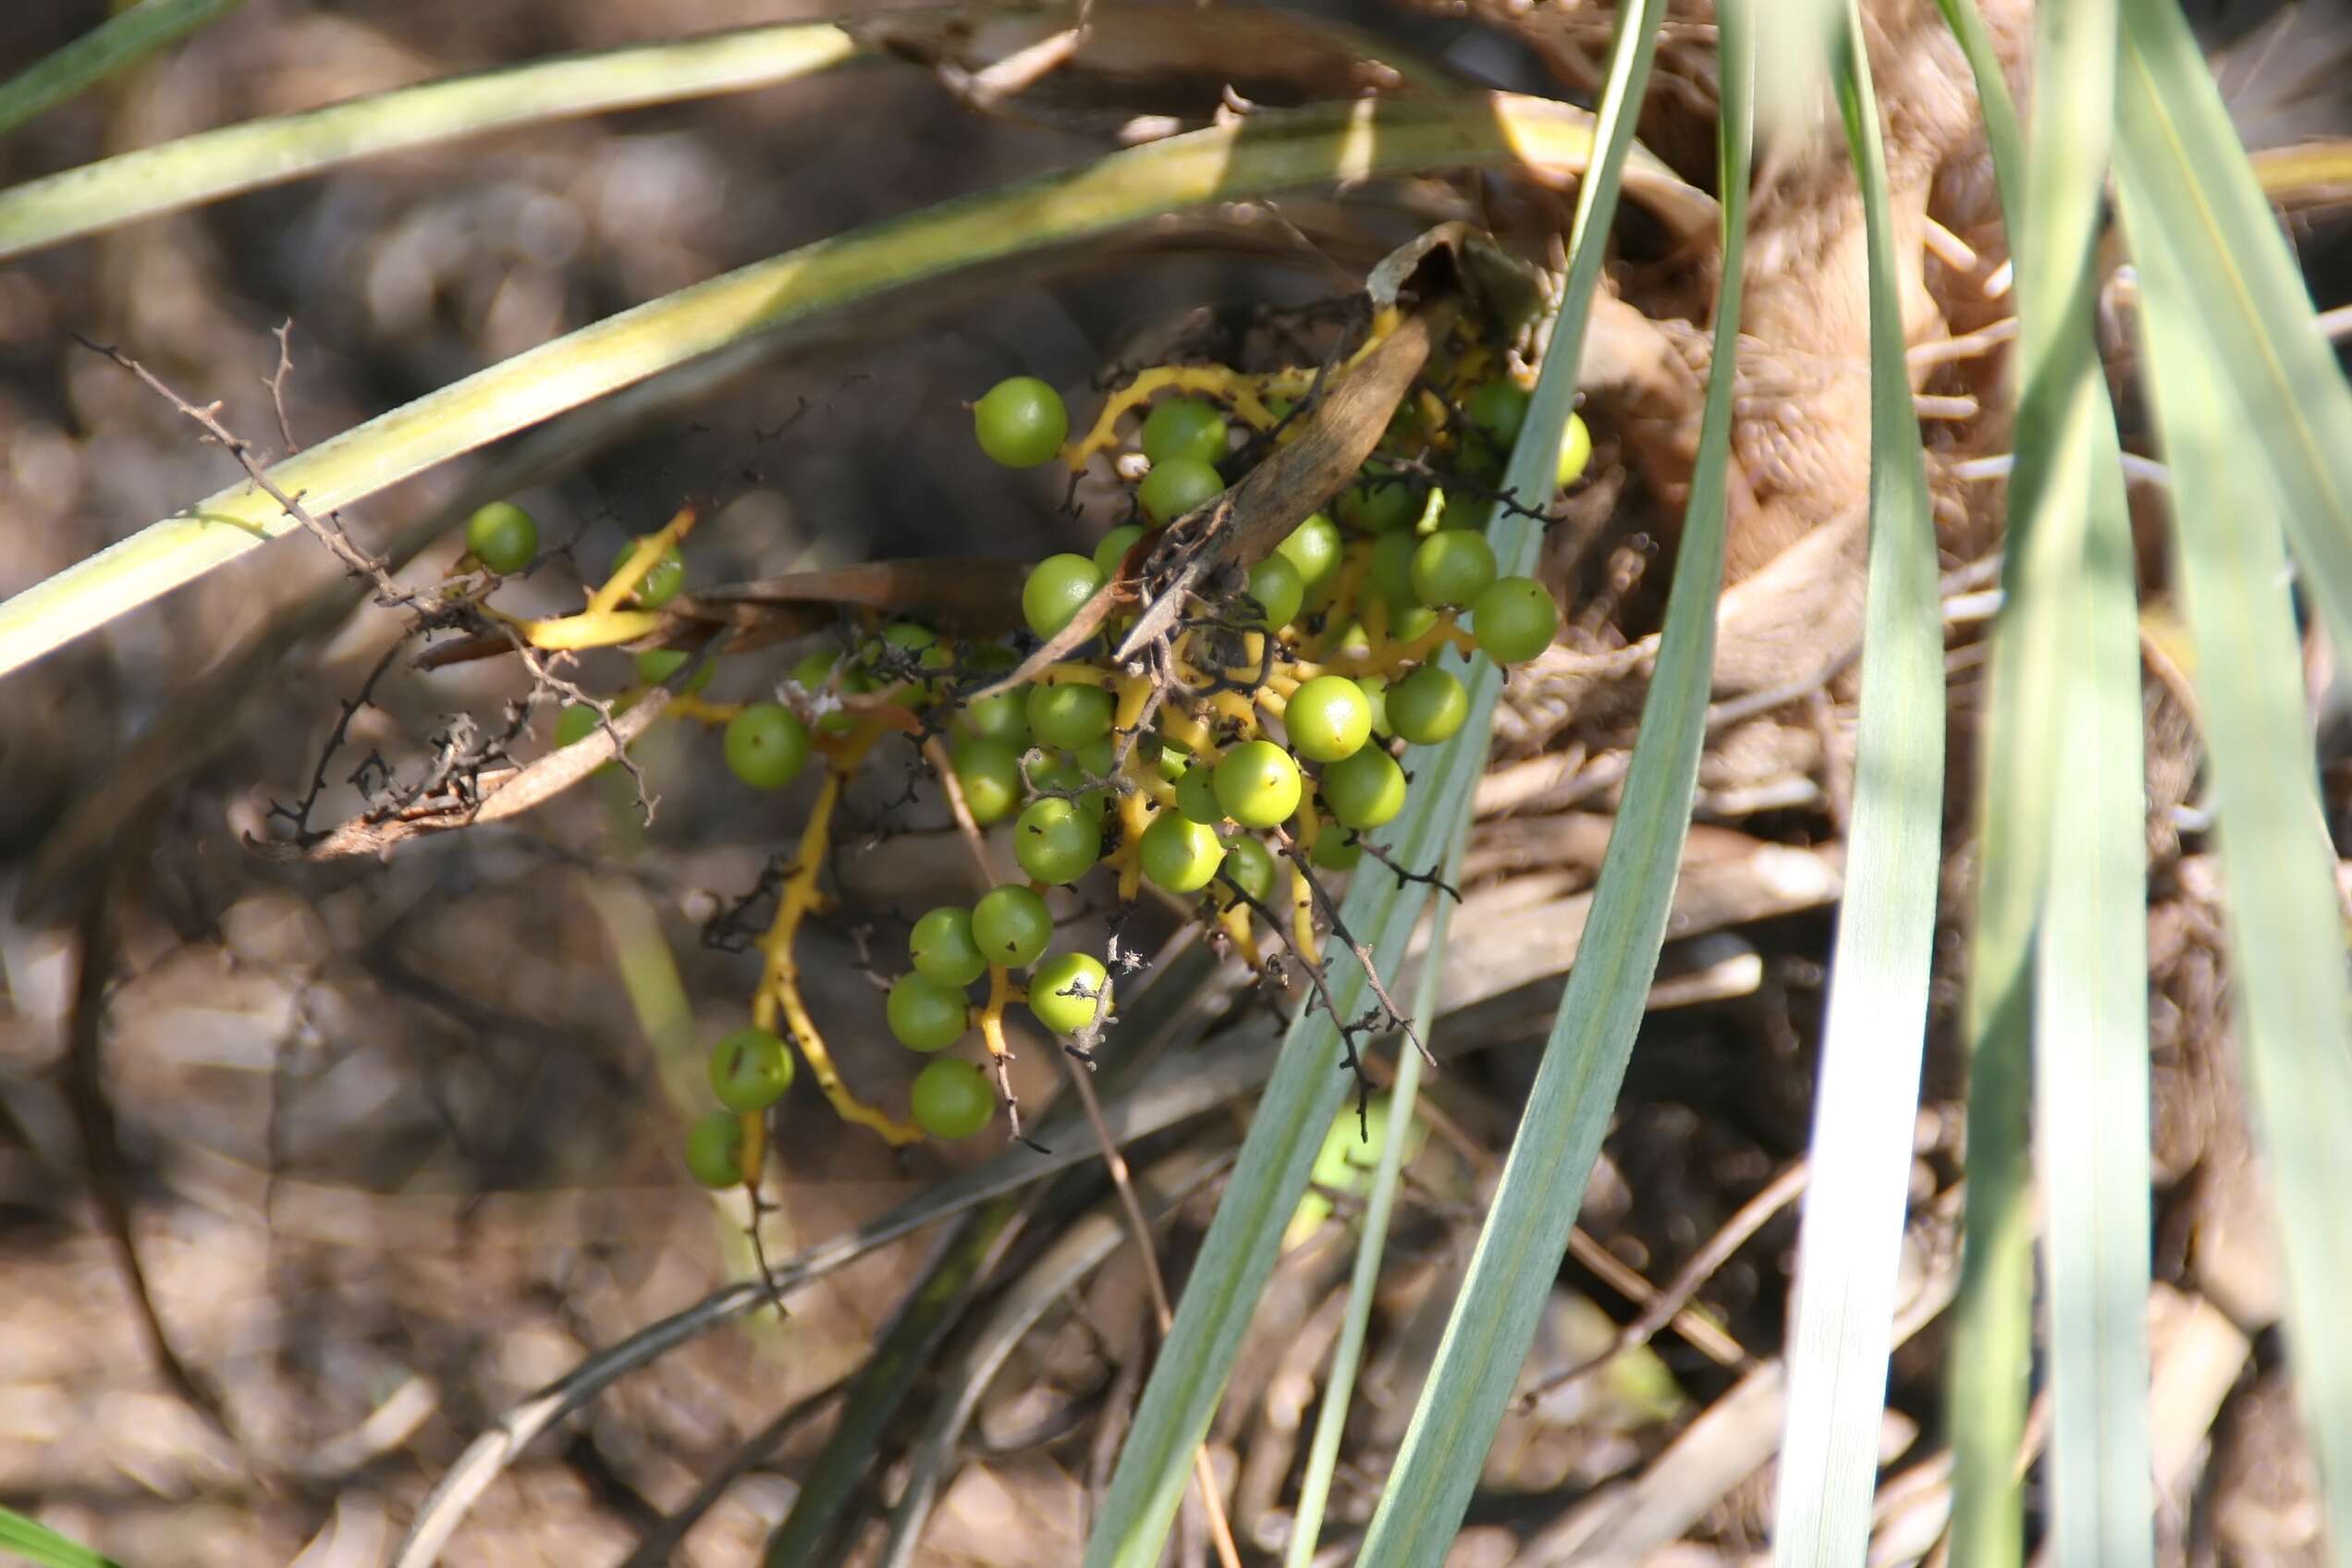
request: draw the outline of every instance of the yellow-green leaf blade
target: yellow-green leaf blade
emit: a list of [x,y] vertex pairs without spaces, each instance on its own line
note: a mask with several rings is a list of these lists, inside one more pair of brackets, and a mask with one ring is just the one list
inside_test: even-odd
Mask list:
[[1935,547],[1918,428],[1911,397],[1880,125],[1856,9],[1849,5],[1833,77],[1866,209],[1872,378],[1869,552],[1854,798],[1847,844],[1847,882],[1835,937],[1797,1267],[1797,1304],[1788,1355],[1789,1395],[1780,1470],[1774,1548],[1776,1564],[1852,1564],[1866,1556],[1926,1023],[1942,810],[1944,689]]
[[[349,505],[481,446],[741,340],[998,258],[1078,240],[1168,212],[1329,180],[1431,169],[1527,163],[1581,168],[1591,145],[1590,116],[1568,105],[1505,94],[1344,104],[1254,116],[1240,124],[1189,133],[804,247],[641,305],[510,359],[315,446],[271,470],[274,482],[318,512]],[[0,676],[296,526],[263,492],[240,483],[0,604]],[[1697,193],[1658,171],[1652,159],[1648,186],[1689,208]]]
[[749,29],[672,43],[547,59],[419,84],[304,112],[238,124],[121,154],[0,191],[0,261],[143,218],[314,174],[350,161],[496,129],[770,86],[826,68],[859,52],[847,31],[828,23]]
[[[1722,563],[1725,501],[1750,154],[1754,61],[1746,0],[1729,0],[1718,9],[1721,50],[1722,287],[1700,442],[1657,666],[1586,929],[1503,1173],[1419,1402],[1356,1562],[1367,1568],[1431,1568],[1446,1560],[1550,1290],[1614,1104],[1656,966],[1689,818],[1704,731]],[[1601,113],[1604,129],[1637,115],[1662,4],[1623,6]],[[1582,211],[1572,262],[1594,260],[1599,229],[1585,227]],[[1556,340],[1544,366],[1547,383],[1562,363]],[[1529,432],[1558,427],[1530,414]]]
[[244,4],[244,0],[141,0],[0,85],[0,136],[66,101],[106,77]]
[[2281,518],[2294,509],[2280,454],[2267,443],[2248,451],[2257,412],[2238,398],[2247,367],[2228,361],[2258,352],[2215,311],[2167,229],[2169,205],[2129,178],[2122,186],[2122,213],[2144,290],[2140,324],[2157,424],[2171,481],[2178,583],[2196,647],[2196,680],[2225,885],[2237,1031],[2255,1130],[2265,1153],[2284,1267],[2287,1350],[2329,1518],[2331,1562],[2352,1562],[2352,1340],[2342,1332],[2343,1304],[2352,1292],[2352,1028],[2334,854],[2323,828]]
[[2331,347],[2317,328],[2299,267],[2238,141],[2214,80],[2174,0],[2123,0],[2114,161],[2118,181],[2144,216],[2135,227],[2135,248],[2161,242],[2171,250],[2173,268],[2228,352],[2211,363],[2232,381],[2231,397],[2247,416],[2244,440],[2262,451],[2283,508],[2286,534],[2340,648],[2352,649],[2352,398]]

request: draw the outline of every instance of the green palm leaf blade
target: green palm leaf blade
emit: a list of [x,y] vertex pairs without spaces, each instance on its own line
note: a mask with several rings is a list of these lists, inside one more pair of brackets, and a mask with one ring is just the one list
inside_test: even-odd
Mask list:
[[2210,363],[2232,381],[2231,396],[2247,415],[2245,440],[2261,451],[2278,491],[2287,537],[2341,651],[2352,651],[2352,397],[2330,345],[2317,328],[2298,264],[2236,136],[2216,84],[2174,0],[2123,0],[2114,160],[2118,182],[2145,215],[2134,239],[2169,246],[2181,281],[2193,290],[2212,328],[2211,340],[2231,349]]
[[355,160],[492,130],[770,86],[823,69],[859,53],[848,32],[827,23],[748,29],[666,43],[577,55],[495,68],[183,137],[0,190],[0,261],[117,226],[314,174]]
[[0,1551],[42,1568],[119,1568],[113,1561],[15,1512],[0,1506]]
[[[2352,1564],[2352,1341],[2342,1332],[2342,1306],[2352,1288],[2352,1037],[2348,1037],[2345,927],[2321,807],[2283,528],[2296,487],[2282,471],[2295,460],[2260,438],[2260,415],[2239,393],[2270,348],[2237,334],[2182,256],[2194,239],[2172,232],[2172,206],[2126,177],[2120,206],[2144,293],[2139,324],[2156,422],[2172,483],[2176,575],[2195,646],[2201,727],[2217,812],[2238,1033],[2255,1133],[2266,1154],[2283,1266],[2286,1341],[2330,1524],[2330,1562]],[[2126,114],[2117,156],[2135,130]]]
[[[1555,1280],[1578,1206],[1614,1105],[1657,962],[1688,823],[1704,732],[1722,563],[1725,501],[1751,145],[1754,63],[1748,6],[1734,0],[1720,7],[1722,284],[1701,437],[1660,648],[1623,794],[1595,895],[1586,937],[1564,989],[1534,1087],[1439,1348],[1357,1560],[1363,1565],[1435,1565],[1446,1560]],[[1661,5],[1623,8],[1603,116],[1637,113]]]
[[[638,306],[508,360],[319,444],[270,470],[273,482],[317,513],[350,505],[470,450],[729,346],[999,259],[1075,242],[1155,215],[1303,185],[1434,169],[1527,164],[1581,169],[1592,144],[1590,116],[1564,104],[1502,94],[1345,104],[1255,115],[1243,122],[1179,136],[803,247]],[[256,486],[239,483],[0,604],[0,676],[298,525]],[[1678,228],[1713,205],[1646,154],[1635,161],[1640,189]]]
[[1831,73],[1864,201],[1872,368],[1869,545],[1860,710],[1845,889],[1835,937],[1797,1268],[1799,1286],[1788,1359],[1789,1391],[1776,1513],[1776,1563],[1858,1562],[1867,1541],[1928,1000],[1942,796],[1943,674],[1934,545],[1921,448],[1908,376],[1880,118],[1856,6],[1847,6]]
[[[1146,1568],[1157,1563],[1190,1474],[1191,1455],[1207,1429],[1319,1146],[1353,1080],[1340,1070],[1341,1039],[1330,1014],[1301,1011],[1285,1035],[1282,1049],[1141,1401],[1084,1556],[1087,1568]],[[1654,162],[1634,145],[1626,51],[1620,49],[1589,148],[1598,148],[1578,195],[1567,279],[1541,373],[1502,484],[1511,494],[1549,496],[1554,484],[1559,445],[1574,397],[1574,380],[1606,232],[1620,184],[1653,178]],[[1467,724],[1423,762],[1407,808],[1391,830],[1390,851],[1403,865],[1427,866],[1446,851],[1468,806],[1472,783],[1484,766],[1499,679],[1491,663],[1480,657],[1464,673],[1473,704]],[[1352,888],[1341,913],[1384,975],[1397,965],[1428,891],[1421,882],[1399,888],[1364,877]],[[1502,571],[1525,572],[1534,565],[1541,538],[1529,519],[1501,508],[1488,529]],[[1351,1018],[1363,1008],[1367,988],[1362,967],[1342,953],[1328,966],[1338,1017]],[[1646,62],[1648,33],[1638,45]]]
[[0,136],[73,97],[106,77],[242,5],[245,0],[141,0],[0,85]]
[[2152,1556],[2146,1316],[2150,1259],[2143,758],[2135,574],[2114,423],[2090,317],[2116,55],[2114,8],[2102,1],[2040,12],[2035,130],[2027,145],[1974,0],[1944,0],[1977,76],[2018,265],[2020,401],[2001,612],[1993,630],[1977,830],[1981,868],[1964,1025],[1972,1059],[1966,1274],[1952,1359],[1955,1562],[2015,1562],[2023,1549],[2023,1484],[2015,1461],[2023,1439],[2032,1332],[2031,1188],[2026,1141],[2029,1079],[2046,1209],[2052,1427],[2050,1458],[2054,1559],[2062,1564],[2148,1563]]

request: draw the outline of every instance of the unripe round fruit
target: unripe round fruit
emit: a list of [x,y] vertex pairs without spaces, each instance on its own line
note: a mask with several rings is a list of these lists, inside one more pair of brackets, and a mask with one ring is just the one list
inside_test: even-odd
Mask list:
[[1481,649],[1501,664],[1519,664],[1533,659],[1550,646],[1558,629],[1558,610],[1547,590],[1531,577],[1514,576],[1499,579],[1477,596],[1471,606],[1472,629]]
[[1118,576],[1129,553],[1148,531],[1141,524],[1124,524],[1113,529],[1097,545],[1092,556],[1092,562],[1103,581],[1110,581]]
[[1318,779],[1318,796],[1329,814],[1343,826],[1360,830],[1373,829],[1393,819],[1406,803],[1407,785],[1401,767],[1385,751],[1369,745],[1351,756],[1326,767]]
[[1366,698],[1370,712],[1373,735],[1386,738],[1393,734],[1385,710],[1390,685],[1385,678],[1374,674],[1356,678],[1356,683]]
[[1072,752],[1109,734],[1116,706],[1111,693],[1102,687],[1082,683],[1040,684],[1032,687],[1024,705],[1028,727],[1035,739],[1047,745]]
[[1147,518],[1156,524],[1164,526],[1223,492],[1226,484],[1213,465],[1196,459],[1178,457],[1155,465],[1138,487],[1138,499]]
[[1272,895],[1278,867],[1272,853],[1258,839],[1246,835],[1235,835],[1223,840],[1227,853],[1220,870],[1251,899],[1264,903]]
[[1159,888],[1175,894],[1192,893],[1209,884],[1226,853],[1213,828],[1191,820],[1179,812],[1163,811],[1142,834],[1138,852],[1143,875]]
[[1021,771],[1021,751],[1013,745],[996,740],[974,738],[958,741],[950,751],[951,765],[967,806],[976,824],[985,827],[1003,819],[1018,808],[1023,797]]
[[1047,797],[1032,802],[1023,812],[1012,831],[1016,861],[1028,875],[1049,885],[1065,885],[1078,880],[1102,858],[1100,817],[1076,802],[1057,797]]
[[999,741],[1017,749],[1025,749],[1030,738],[1025,708],[1030,687],[1023,683],[998,693],[965,702],[950,726],[962,737]]
[[1205,761],[1194,761],[1176,781],[1175,808],[1186,819],[1196,824],[1212,827],[1225,820],[1225,812],[1216,794],[1213,782],[1214,766]]
[[1364,480],[1341,494],[1340,508],[1341,519],[1361,531],[1381,533],[1409,527],[1418,516],[1423,503],[1420,494],[1410,483],[1396,477],[1378,464],[1366,464]]
[[723,751],[728,766],[743,783],[761,790],[777,790],[790,784],[806,766],[811,751],[809,734],[798,717],[776,703],[756,703],[747,705],[729,721],[723,735]]
[[1146,458],[1156,465],[1175,458],[1187,458],[1212,464],[1226,456],[1228,426],[1223,415],[1213,404],[1197,398],[1181,398],[1163,400],[1153,407],[1143,423],[1139,443]]
[[894,1037],[912,1050],[926,1052],[941,1049],[961,1038],[969,1026],[969,1002],[962,991],[914,971],[900,976],[890,988],[886,1004],[887,1022]]
[[1334,584],[1342,563],[1343,541],[1337,527],[1326,514],[1313,513],[1276,547],[1276,553],[1289,559],[1299,573],[1310,604],[1317,592]]
[[1215,794],[1226,815],[1246,828],[1269,828],[1288,819],[1296,811],[1303,790],[1296,764],[1281,748],[1266,740],[1254,740],[1229,750],[1218,765],[1212,777]]
[[[684,580],[684,562],[673,545],[639,579],[631,594],[634,603],[643,608],[656,608],[674,598],[682,587]],[[630,562],[639,546],[640,541],[631,540],[623,544],[613,561],[612,572],[615,576]]]
[[719,1109],[700,1117],[690,1130],[686,1143],[685,1158],[690,1174],[703,1186],[719,1190],[743,1184],[741,1164],[743,1142],[742,1120],[734,1113]]
[[1438,623],[1438,611],[1416,604],[1394,607],[1390,619],[1390,636],[1396,641],[1409,643],[1421,637],[1435,629]]
[[1024,582],[1022,597],[1023,613],[1031,631],[1042,640],[1049,639],[1065,628],[1102,583],[1104,575],[1088,557],[1070,552],[1047,557],[1035,567]]
[[1466,398],[1462,409],[1468,421],[1502,450],[1508,450],[1515,441],[1525,418],[1531,399],[1530,394],[1507,378],[1497,378],[1481,384]]
[[1496,579],[1497,564],[1493,550],[1484,535],[1466,530],[1440,530],[1420,540],[1410,559],[1410,587],[1415,598],[1426,606],[1468,605]]
[[[691,655],[680,650],[656,649],[636,655],[634,663],[638,680],[648,685],[656,685],[668,680]],[[707,660],[681,690],[682,695],[694,695],[705,689],[716,672],[716,662]]]
[[1469,699],[1465,687],[1452,673],[1435,665],[1424,665],[1391,686],[1387,694],[1387,717],[1396,735],[1414,744],[1439,744],[1461,730],[1469,714]]
[[1247,592],[1264,612],[1255,624],[1277,631],[1296,618],[1304,604],[1305,585],[1297,568],[1287,558],[1277,552],[1250,569]]
[[1585,473],[1592,453],[1592,442],[1589,429],[1578,415],[1572,413],[1565,423],[1557,472],[1557,482],[1560,488],[1566,488]]
[[716,1098],[729,1111],[741,1114],[762,1111],[780,1098],[792,1084],[795,1069],[792,1056],[780,1038],[772,1031],[753,1027],[733,1032],[714,1045],[707,1066]]
[[1019,469],[1036,467],[1055,458],[1068,436],[1068,412],[1060,394],[1049,385],[1035,376],[1015,376],[999,382],[980,398],[974,409],[975,437],[986,455],[1002,466]]
[[931,1137],[954,1141],[974,1134],[988,1124],[995,1109],[995,1096],[982,1070],[959,1059],[940,1059],[928,1063],[915,1077],[911,1093],[912,1112],[916,1124]]
[[466,537],[468,550],[490,570],[502,576],[521,572],[529,566],[537,554],[538,533],[534,520],[523,508],[509,502],[496,501],[477,509],[469,520]]
[[972,931],[974,943],[989,962],[1013,969],[1024,968],[1043,954],[1053,935],[1053,921],[1044,899],[1033,889],[1016,883],[995,888],[976,900],[972,914]]
[[1412,564],[1421,540],[1409,531],[1383,534],[1374,541],[1368,557],[1366,578],[1368,586],[1382,596],[1390,608],[1392,621],[1402,613],[1421,606],[1413,588]]
[[1308,857],[1310,864],[1318,868],[1340,872],[1353,870],[1362,859],[1363,850],[1359,842],[1351,841],[1345,834],[1334,827],[1327,827],[1317,837]]
[[1319,763],[1333,763],[1356,752],[1370,737],[1372,717],[1370,705],[1358,683],[1343,675],[1319,675],[1302,683],[1290,697],[1284,710],[1283,724],[1292,748],[1302,758]]
[[1065,951],[1043,961],[1032,974],[1028,987],[1028,1007],[1040,1022],[1056,1034],[1072,1036],[1082,1032],[1100,1016],[1108,1018],[1111,1011],[1108,977],[1103,963],[1090,955]]
[[910,937],[910,954],[916,973],[948,986],[962,987],[978,979],[986,972],[987,962],[973,938],[971,911],[959,906],[942,906],[930,911],[915,923]]

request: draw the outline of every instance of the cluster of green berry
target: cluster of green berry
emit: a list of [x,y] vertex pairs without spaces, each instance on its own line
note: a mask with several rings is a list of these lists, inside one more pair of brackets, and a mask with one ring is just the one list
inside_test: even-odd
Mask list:
[[[998,1096],[984,1065],[943,1053],[976,1030],[1003,1084],[1006,1010],[1016,1002],[1063,1040],[1085,1039],[1111,1015],[1113,978],[1091,953],[1051,951],[1055,923],[1045,895],[1107,864],[1125,902],[1146,882],[1213,923],[1254,962],[1261,921],[1316,966],[1321,872],[1347,872],[1408,801],[1407,748],[1445,742],[1467,723],[1471,700],[1445,651],[1519,665],[1550,646],[1559,619],[1549,593],[1531,578],[1503,575],[1481,526],[1491,479],[1525,422],[1527,394],[1510,377],[1455,374],[1456,401],[1419,393],[1330,511],[1310,516],[1264,558],[1207,590],[1148,672],[1108,653],[1155,588],[1145,570],[1160,531],[1220,496],[1236,468],[1284,440],[1303,382],[1188,365],[1148,372],[1109,399],[1094,431],[1074,441],[1060,395],[1033,376],[1000,382],[974,407],[977,443],[998,463],[1027,469],[1061,458],[1075,470],[1120,437],[1118,417],[1141,410],[1131,515],[1088,555],[1055,554],[1027,574],[1020,618],[1038,641],[1053,641],[1109,582],[1128,584],[1099,636],[1014,685],[1023,650],[1011,643],[953,642],[910,619],[865,632],[851,649],[808,653],[767,700],[721,704],[699,694],[710,666],[671,701],[677,715],[721,729],[725,765],[746,786],[780,790],[821,761],[825,777],[767,939],[753,1024],[717,1043],[709,1065],[718,1109],[694,1125],[686,1152],[692,1175],[717,1187],[752,1181],[764,1157],[766,1113],[791,1084],[797,1050],[841,1114],[897,1140],[968,1137],[991,1121]],[[801,920],[822,902],[815,881],[840,789],[876,743],[891,732],[943,741],[951,796],[978,828],[1010,822],[1011,851],[1023,878],[921,916],[883,1010],[894,1038],[929,1058],[913,1080],[911,1128],[864,1106],[841,1084],[798,992],[792,945]],[[679,526],[625,545],[587,614],[617,615],[611,641],[681,590]],[[537,557],[537,529],[521,509],[503,503],[478,512],[467,533],[472,560],[498,575],[527,570]],[[685,653],[641,652],[629,701],[676,674]],[[1580,473],[1591,448],[1581,422],[1572,422],[1560,459],[1563,485]],[[564,710],[557,742],[582,740],[601,722],[595,706]]]

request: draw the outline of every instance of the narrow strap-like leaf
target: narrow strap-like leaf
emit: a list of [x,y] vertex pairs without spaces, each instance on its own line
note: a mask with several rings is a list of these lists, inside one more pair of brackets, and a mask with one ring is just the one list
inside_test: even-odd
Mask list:
[[1857,6],[1849,3],[1832,74],[1865,206],[1872,375],[1868,592],[1846,887],[1834,943],[1797,1268],[1796,1310],[1788,1354],[1790,1389],[1776,1511],[1775,1562],[1847,1566],[1863,1561],[1868,1536],[1928,1005],[1942,802],[1945,694],[1935,550],[1919,434],[1909,379],[1881,132]]

